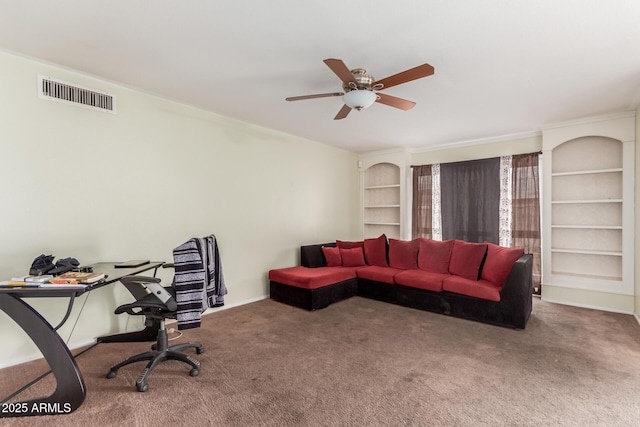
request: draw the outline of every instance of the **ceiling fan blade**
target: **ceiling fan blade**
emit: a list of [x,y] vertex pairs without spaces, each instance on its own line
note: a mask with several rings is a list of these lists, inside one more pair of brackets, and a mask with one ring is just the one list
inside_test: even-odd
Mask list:
[[381,93],[375,93],[379,97],[376,102],[397,108],[404,110],[408,110],[414,107],[416,103],[411,101]]
[[382,89],[384,89],[401,84],[421,78],[423,78],[434,74],[434,68],[428,64],[424,64],[377,81],[372,84],[371,86],[382,85]]
[[336,92],[334,93],[330,93],[318,94],[301,96],[289,97],[285,99],[288,101],[295,101],[309,99],[328,97],[342,96],[345,94],[342,92]]
[[342,81],[346,85],[353,86],[354,84],[357,89],[357,83],[354,76],[342,60],[338,59],[325,59],[324,62]]
[[347,117],[347,116],[351,110],[351,109],[349,106],[345,104],[334,118],[334,120],[339,120]]

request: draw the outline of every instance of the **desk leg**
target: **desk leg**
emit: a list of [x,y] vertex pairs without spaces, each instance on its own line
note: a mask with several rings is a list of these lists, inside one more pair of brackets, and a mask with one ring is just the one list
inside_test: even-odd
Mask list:
[[37,346],[49,365],[56,380],[56,389],[51,396],[19,402],[6,402],[0,405],[0,417],[66,414],[75,411],[84,401],[86,394],[86,388],[80,371],[70,351],[59,335],[43,317],[27,303],[17,296],[6,294],[0,294],[0,309],[12,318],[28,335]]
[[155,342],[157,339],[158,332],[160,328],[160,322],[154,319],[152,326],[146,326],[144,329],[137,331],[125,333],[120,333],[106,336],[98,337],[97,340],[98,343],[132,342]]

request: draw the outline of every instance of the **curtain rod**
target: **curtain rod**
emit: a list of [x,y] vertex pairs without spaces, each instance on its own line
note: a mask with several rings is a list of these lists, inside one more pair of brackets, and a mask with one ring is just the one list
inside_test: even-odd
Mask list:
[[[490,158],[483,158],[479,159],[474,159],[462,161],[448,162],[440,162],[441,164],[444,163],[453,163],[469,161],[481,160],[485,160]],[[536,154],[540,155],[544,153],[541,151],[537,151],[535,152],[517,154],[511,155],[513,156],[527,154]],[[436,164],[439,164],[437,163],[427,163],[429,164],[417,165],[410,165],[410,168],[425,166]],[[495,156],[498,157],[504,157],[502,156]],[[491,157],[494,158],[496,157]]]

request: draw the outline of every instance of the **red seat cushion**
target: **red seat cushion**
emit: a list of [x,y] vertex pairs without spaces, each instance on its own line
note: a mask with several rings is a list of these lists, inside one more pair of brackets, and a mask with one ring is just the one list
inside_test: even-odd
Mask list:
[[486,258],[481,274],[481,278],[502,287],[508,276],[514,263],[524,254],[524,250],[521,248],[508,248],[485,242],[488,246]]
[[443,290],[443,280],[451,275],[447,274],[434,273],[421,270],[405,270],[395,275],[394,279],[397,284],[431,291],[440,292]]
[[485,280],[480,280],[476,281],[453,275],[443,280],[443,290],[473,297],[499,302],[500,300],[500,293],[501,287]]
[[356,278],[356,269],[343,267],[324,267],[312,268],[298,266],[288,268],[269,270],[269,280],[287,285],[308,289],[314,289],[351,279]]
[[389,267],[369,266],[358,269],[356,272],[358,278],[374,281],[386,283],[390,284],[394,284],[394,276],[404,270]]
[[387,257],[387,249],[386,247],[387,243],[386,236],[383,234],[377,238],[373,239],[364,239],[364,249],[365,259],[367,264],[377,266],[386,267],[388,266]]
[[423,270],[434,273],[447,274],[449,273],[449,265],[454,244],[454,240],[439,241],[428,239],[421,239],[420,241],[418,257],[418,267]]
[[416,239],[408,241],[392,239],[389,239],[389,265],[394,268],[403,269],[418,269],[418,261],[419,239]]
[[487,249],[487,245],[483,243],[473,243],[456,240],[453,247],[449,268],[449,272],[453,275],[455,275],[472,280],[478,280],[480,275],[480,268],[485,256]]

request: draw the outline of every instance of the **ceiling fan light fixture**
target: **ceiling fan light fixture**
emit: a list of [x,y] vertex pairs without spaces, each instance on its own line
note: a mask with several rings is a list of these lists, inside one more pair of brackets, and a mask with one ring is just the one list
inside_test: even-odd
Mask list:
[[373,92],[369,90],[363,89],[359,89],[346,92],[343,97],[344,103],[351,108],[359,111],[363,109],[367,108],[373,104],[377,100],[378,96]]

